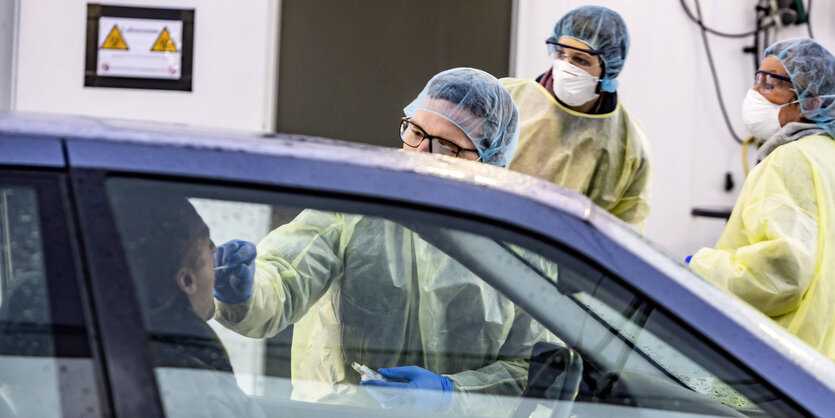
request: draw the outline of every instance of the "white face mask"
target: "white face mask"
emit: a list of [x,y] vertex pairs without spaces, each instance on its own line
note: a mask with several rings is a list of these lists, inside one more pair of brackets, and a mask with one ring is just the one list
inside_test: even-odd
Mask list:
[[552,69],[554,94],[564,103],[570,106],[580,106],[598,97],[596,90],[599,78],[591,75],[585,71],[569,63],[562,60],[555,60]]
[[743,102],[742,111],[742,116],[744,124],[752,136],[761,140],[767,140],[777,133],[781,128],[779,117],[780,109],[784,106],[799,102],[796,101],[781,105],[777,105],[771,102],[756,90],[750,88]]

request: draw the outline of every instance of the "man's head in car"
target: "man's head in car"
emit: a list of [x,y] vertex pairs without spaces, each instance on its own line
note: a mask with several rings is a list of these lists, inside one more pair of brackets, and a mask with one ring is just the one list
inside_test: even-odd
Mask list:
[[[213,291],[215,276],[213,257],[215,247],[210,238],[208,227],[187,199],[177,193],[159,191],[155,185],[146,186],[140,183],[138,187],[131,187],[128,193],[111,193],[113,210],[124,251],[144,316],[150,356],[154,367],[165,368],[209,370],[221,374],[193,374],[180,370],[159,379],[158,384],[167,416],[182,414],[183,406],[188,406],[189,415],[202,416],[233,416],[256,417],[264,416],[262,410],[237,387],[229,357],[222,343],[206,321],[212,318],[215,309]],[[203,412],[192,414],[196,409]]]
[[209,236],[209,229],[190,203],[184,197],[165,195],[149,190],[142,198],[114,198],[113,204],[119,219],[119,230],[126,247],[125,252],[132,275],[138,282],[138,291],[144,311],[154,317],[164,311],[170,314],[188,308],[204,321],[213,318],[215,307],[213,297],[214,278],[213,255],[215,247]]

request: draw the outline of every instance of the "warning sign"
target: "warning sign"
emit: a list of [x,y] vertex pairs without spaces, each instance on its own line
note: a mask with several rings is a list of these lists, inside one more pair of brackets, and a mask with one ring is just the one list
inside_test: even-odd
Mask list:
[[101,48],[98,52],[96,74],[99,76],[165,79],[176,80],[181,78],[182,60],[180,46],[182,42],[182,22],[173,20],[128,18],[103,16],[99,19],[100,39]]
[[152,51],[163,52],[177,52],[177,48],[168,31],[167,27],[162,29],[162,31],[157,39],[151,49]]
[[125,50],[129,49],[127,45],[124,40],[124,38],[119,30],[118,25],[114,25],[101,47],[103,49]]
[[191,91],[193,75],[194,23],[194,9],[156,8],[108,5],[87,2],[87,19],[85,51],[85,70],[84,85],[88,87],[105,87]]

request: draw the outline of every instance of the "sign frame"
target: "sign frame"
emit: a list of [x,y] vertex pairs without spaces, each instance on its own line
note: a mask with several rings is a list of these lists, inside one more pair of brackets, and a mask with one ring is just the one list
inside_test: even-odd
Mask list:
[[[84,87],[100,87],[146,89],[159,90],[192,91],[193,69],[194,17],[195,9],[154,8],[106,5],[88,2],[87,7],[86,46],[84,82]],[[99,21],[101,17],[107,17],[141,19],[178,20],[182,22],[181,73],[179,79],[170,79],[131,77],[115,77],[98,75]]]

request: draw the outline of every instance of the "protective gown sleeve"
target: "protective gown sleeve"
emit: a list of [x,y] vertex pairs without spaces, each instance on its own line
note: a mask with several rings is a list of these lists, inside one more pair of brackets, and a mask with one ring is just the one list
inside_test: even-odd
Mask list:
[[343,274],[344,242],[348,241],[356,221],[352,216],[347,229],[345,219],[349,215],[311,210],[305,210],[293,221],[274,230],[259,243],[254,286],[251,298],[241,304],[228,304],[216,301],[218,322],[242,335],[253,338],[263,338],[272,337],[289,325],[299,320],[319,299],[327,290],[331,283]]
[[[537,342],[546,340],[549,335],[543,327],[523,310],[514,304],[514,319],[506,340],[499,350],[497,361],[478,369],[465,371],[446,376],[452,380],[455,388],[460,391],[513,396],[519,395],[526,388],[529,365],[529,360],[533,346]],[[557,268],[556,264],[533,252],[510,243],[505,243],[510,250],[539,274],[550,280],[557,281]]]
[[[623,178],[627,179],[629,183],[622,197],[612,208],[608,211],[630,225],[631,227],[639,232],[643,233],[645,225],[645,221],[649,213],[649,193],[651,178],[651,166],[649,158],[642,154],[640,158],[636,158],[627,165],[627,169],[631,169],[632,173],[624,173]],[[647,150],[649,146],[645,145],[642,149]]]
[[694,271],[717,286],[736,295],[769,316],[777,316],[796,310],[815,273],[818,244],[818,211],[816,202],[814,174],[806,156],[792,143],[780,147],[758,165],[747,180],[727,225],[715,249],[703,248],[693,256],[690,265]]
[[[468,415],[499,415],[510,414],[517,404],[518,398],[527,385],[530,355],[534,344],[547,338],[545,329],[517,306],[517,314],[507,340],[500,350],[497,361],[478,369],[464,371],[446,376],[453,382],[454,390],[450,412]],[[476,399],[470,394],[478,394]]]
[[518,396],[526,387],[531,350],[534,344],[545,339],[545,329],[520,308],[515,306],[516,315],[511,329],[507,339],[499,352],[497,361],[481,368],[448,375],[456,390],[501,395]]

